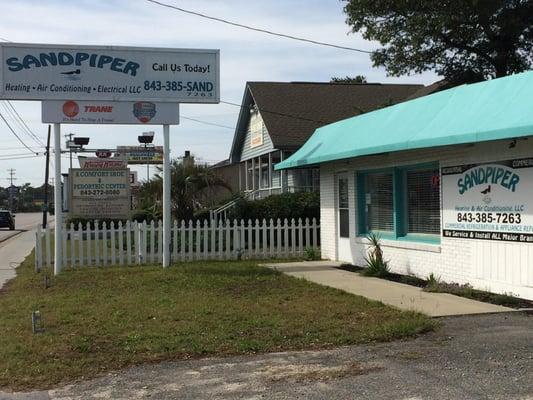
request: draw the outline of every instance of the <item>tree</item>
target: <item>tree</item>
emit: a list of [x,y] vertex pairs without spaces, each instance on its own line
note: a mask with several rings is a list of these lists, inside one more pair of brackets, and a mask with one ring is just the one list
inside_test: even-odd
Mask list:
[[342,0],[347,3],[344,8],[348,23],[354,32],[361,32],[365,39],[378,41],[384,47],[373,52],[371,56],[374,66],[384,66],[388,74],[395,76],[434,70],[451,83],[473,82],[507,75],[527,70],[532,66],[533,42],[533,0]]
[[[179,220],[188,220],[193,218],[196,211],[213,205],[211,201],[213,189],[225,188],[230,191],[229,186],[219,177],[208,166],[195,164],[192,157],[174,160],[171,162],[171,207],[173,217]],[[162,202],[163,176],[159,173],[151,180],[142,184],[140,190],[140,204],[142,209],[148,211],[154,218],[160,218],[162,214]]]
[[362,75],[356,75],[355,77],[351,77],[347,76],[344,78],[336,77],[332,77],[330,81],[330,83],[343,83],[358,84],[362,84],[367,83],[366,77]]

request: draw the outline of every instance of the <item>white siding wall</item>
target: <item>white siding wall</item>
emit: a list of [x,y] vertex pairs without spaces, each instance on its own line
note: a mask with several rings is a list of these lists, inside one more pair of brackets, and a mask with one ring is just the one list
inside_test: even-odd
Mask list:
[[[414,275],[425,278],[432,272],[446,282],[469,283],[480,289],[485,289],[495,292],[510,293],[533,300],[533,244],[445,238],[441,237],[440,245],[382,240],[385,256],[394,272]],[[363,238],[356,237],[357,209],[356,171],[361,170],[439,161],[442,166],[486,162],[533,156],[533,140],[519,140],[516,148],[508,149],[509,141],[504,141],[403,152],[330,163],[321,165],[320,187],[321,209],[321,240],[323,258],[338,260],[337,219],[335,196],[335,173],[348,171],[350,186],[350,259],[339,260],[363,265],[367,249]]]
[[249,118],[248,123],[247,129],[244,140],[240,158],[241,161],[249,160],[255,157],[262,155],[267,154],[273,150],[273,144],[271,139],[265,127],[263,134],[263,143],[260,145],[251,148],[251,139],[250,124],[252,118],[262,120],[262,116],[258,113],[253,115],[253,117]]
[[321,166],[320,191],[320,220],[327,223],[321,225],[321,253],[323,258],[334,260],[337,259],[336,247],[337,229],[336,206],[336,201],[335,190],[336,190],[334,170],[330,168],[330,165]]

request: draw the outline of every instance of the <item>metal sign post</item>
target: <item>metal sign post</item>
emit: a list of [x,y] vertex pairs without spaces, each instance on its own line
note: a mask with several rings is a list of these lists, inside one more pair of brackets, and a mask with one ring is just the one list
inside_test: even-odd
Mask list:
[[168,267],[170,264],[170,252],[171,230],[171,176],[170,159],[169,136],[169,125],[165,124],[163,127],[164,147],[163,160],[163,267]]
[[55,225],[54,237],[55,241],[54,246],[55,252],[54,271],[54,275],[58,275],[61,270],[63,253],[62,252],[62,206],[61,183],[61,125],[58,123],[54,123],[54,157],[55,171],[54,194],[54,205]]

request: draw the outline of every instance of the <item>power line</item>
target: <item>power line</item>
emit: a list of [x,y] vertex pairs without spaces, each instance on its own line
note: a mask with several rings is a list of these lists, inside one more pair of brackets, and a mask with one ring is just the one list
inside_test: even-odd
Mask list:
[[181,116],[181,120],[182,119],[188,120],[203,124],[208,125],[224,128],[232,130],[236,129],[234,127],[213,123],[189,117]]
[[40,146],[38,147],[44,147],[37,137],[25,127],[25,123],[15,109],[7,106],[9,105],[8,101],[3,101],[2,105],[6,113],[6,116],[10,117],[17,125],[20,131],[27,135],[35,142]]
[[[0,151],[9,150],[16,150],[25,149],[25,147],[21,146],[17,146],[13,147],[0,147]],[[38,146],[29,146],[33,149],[39,149],[42,147]]]
[[[1,155],[0,157],[0,161],[16,160],[23,159],[32,159],[42,157],[46,155],[45,153],[39,153],[41,154],[37,154],[31,155],[32,154],[17,156],[5,156],[5,158],[4,159]],[[69,159],[69,157],[67,156],[61,156],[62,159]]]
[[31,155],[33,156],[40,155],[39,153],[35,153],[33,154],[25,152],[26,153],[22,153],[6,154],[0,154],[0,158],[10,157],[19,156],[24,156]]
[[17,134],[13,129],[4,116],[0,111],[0,117],[5,123],[9,129],[13,134],[25,148],[26,148],[31,152],[37,154],[37,153],[30,148]]
[[31,155],[27,154],[29,155],[14,156],[10,156],[0,157],[0,161],[4,161],[21,159],[25,159],[36,158],[41,156],[43,155]]
[[28,133],[40,146],[44,147],[44,143],[41,140],[28,126],[24,120],[20,115],[12,103],[8,100],[6,102],[18,118],[22,126]]
[[239,23],[193,11],[155,0],[145,0],[151,3],[164,7],[176,10],[185,13],[201,17],[207,19],[234,26],[270,35],[308,43],[323,46],[339,49],[369,54],[373,53],[371,51],[350,47],[333,44],[314,40],[295,36],[287,34],[280,33]]
[[[321,124],[326,124],[329,122],[325,121],[312,119],[308,118],[280,112],[269,110],[260,107],[260,111],[262,114],[267,113],[281,116],[289,118],[297,119]],[[253,108],[246,106],[237,103],[225,101],[221,100],[220,103],[221,103],[251,110]]]

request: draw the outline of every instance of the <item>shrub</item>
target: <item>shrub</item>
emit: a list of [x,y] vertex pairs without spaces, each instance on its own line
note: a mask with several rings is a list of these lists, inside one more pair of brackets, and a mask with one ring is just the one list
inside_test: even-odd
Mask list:
[[368,253],[368,257],[365,257],[366,267],[363,272],[363,275],[367,276],[378,277],[386,277],[389,273],[389,269],[388,262],[384,261],[383,256],[383,252],[381,248],[380,236],[372,233],[367,236],[367,239],[370,243],[370,248]]
[[428,289],[429,290],[431,288],[436,288],[440,285],[441,281],[439,276],[438,278],[434,273],[430,273],[430,274],[427,279],[427,283],[426,286]]
[[462,284],[452,282],[450,283],[442,281],[439,279],[431,285],[428,278],[428,285],[423,290],[427,292],[442,293],[447,293],[471,299],[513,308],[528,307],[532,306],[529,301],[521,299],[510,294],[501,294],[475,289],[468,283]]
[[305,249],[305,260],[309,261],[313,261],[320,260],[321,257],[320,250],[316,248],[310,247],[309,247]]
[[276,195],[272,195],[263,199],[257,200],[253,200],[239,199],[235,207],[231,209],[228,216],[231,219],[258,220],[267,219],[279,220],[289,219],[287,220],[302,218],[303,221],[306,218],[319,220],[320,216],[320,202],[319,193],[315,192],[299,192],[297,193],[287,193]]
[[141,209],[133,211],[131,219],[137,222],[141,222],[141,223],[145,221],[149,223],[153,220],[157,220],[162,216],[155,214],[154,214],[153,210],[147,209]]
[[105,222],[108,229],[113,221],[116,228],[121,221],[124,225],[127,220],[107,219],[97,219],[99,220],[80,218],[70,218],[65,221],[67,228],[71,228],[70,227],[71,222],[74,226],[74,229],[78,231],[79,223],[83,224],[81,229],[86,230],[88,224],[92,231],[97,226],[99,230],[103,228],[103,223]]

